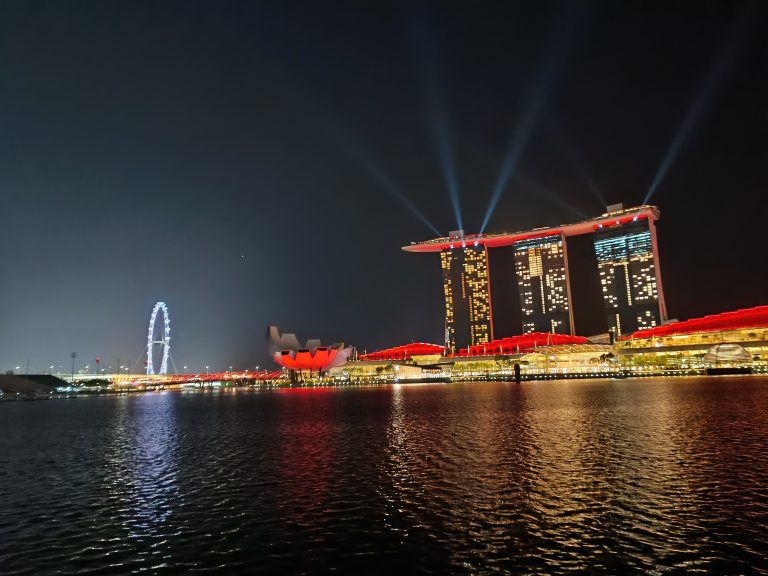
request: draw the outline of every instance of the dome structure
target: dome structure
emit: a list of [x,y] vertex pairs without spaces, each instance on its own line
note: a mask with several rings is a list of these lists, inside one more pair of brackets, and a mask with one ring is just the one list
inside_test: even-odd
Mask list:
[[751,357],[749,352],[740,345],[731,343],[720,343],[710,348],[705,355],[703,359],[704,363],[713,366],[720,366],[724,365],[731,366],[737,366],[751,363]]

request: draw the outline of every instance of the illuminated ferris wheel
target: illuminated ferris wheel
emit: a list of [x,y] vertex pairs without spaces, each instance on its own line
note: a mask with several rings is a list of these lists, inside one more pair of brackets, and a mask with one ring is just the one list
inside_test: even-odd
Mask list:
[[[167,374],[168,361],[170,353],[170,320],[167,305],[163,302],[157,302],[154,306],[151,315],[148,329],[147,346],[147,374],[151,375],[156,373],[154,368],[153,355],[154,346],[159,345],[162,349],[162,357],[159,371],[157,373],[161,375]],[[162,337],[156,340],[155,337],[155,326],[158,314],[161,310],[163,318],[163,326]]]

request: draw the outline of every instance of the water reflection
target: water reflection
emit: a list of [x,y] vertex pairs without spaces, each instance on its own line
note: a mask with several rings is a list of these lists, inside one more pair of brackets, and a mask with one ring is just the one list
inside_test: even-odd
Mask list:
[[178,429],[176,419],[177,395],[161,393],[119,398],[105,460],[107,471],[106,481],[115,499],[116,518],[125,529],[127,538],[138,539],[150,538],[164,532],[164,526],[168,521],[179,494],[177,479],[178,467]]
[[322,514],[323,503],[326,499],[334,461],[332,447],[335,443],[334,420],[331,410],[332,390],[326,389],[303,390],[298,389],[281,392],[278,407],[280,465],[278,469],[280,501],[287,521],[302,527],[315,523]]
[[333,571],[349,574],[654,573],[768,574],[763,556],[768,544],[768,378],[489,383],[207,394],[158,394],[0,405],[0,437],[10,438],[0,453],[0,571],[6,574],[69,573],[303,573]]
[[401,502],[407,502],[414,498],[413,490],[414,482],[413,472],[414,464],[411,460],[411,455],[409,451],[407,423],[402,386],[398,384],[391,387],[392,396],[391,401],[391,413],[386,431],[387,451],[386,475],[391,485],[391,490],[384,490],[381,494],[386,503],[385,516],[385,523],[386,527],[396,533],[400,530],[397,520],[398,516],[405,513],[405,509],[401,506]]
[[[720,445],[729,435],[707,433],[705,423],[723,419],[701,414],[699,403],[711,410],[719,404],[700,400],[701,388],[692,387],[693,397],[687,399],[682,382],[572,381],[537,384],[505,384],[453,386],[440,392],[439,399],[416,388],[392,387],[391,412],[387,427],[387,476],[390,482],[383,491],[390,527],[406,545],[411,534],[433,540],[447,551],[450,565],[477,572],[491,569],[543,571],[574,570],[605,572],[644,572],[665,567],[683,570],[712,565],[716,560],[701,520],[712,511],[701,492],[711,485],[706,452],[696,447],[705,438]],[[766,486],[756,486],[752,473],[743,485],[766,496]],[[749,450],[763,454],[767,449],[749,442]],[[757,514],[765,520],[768,511],[762,503]],[[730,518],[732,514],[722,511],[717,518]],[[742,427],[755,431],[754,422]],[[750,436],[739,429],[738,438]]]
[[387,500],[390,525],[404,543],[412,536],[434,539],[446,552],[430,559],[473,570],[481,568],[478,559],[487,564],[508,556],[526,536],[517,529],[531,514],[524,495],[530,482],[522,463],[528,456],[528,424],[519,409],[522,400],[519,385],[509,384],[478,389],[472,385],[451,387],[441,391],[441,402],[434,404],[434,388],[417,389],[409,386],[406,393],[399,387],[392,387],[391,414],[387,430],[388,453],[386,475],[390,481],[382,495]]

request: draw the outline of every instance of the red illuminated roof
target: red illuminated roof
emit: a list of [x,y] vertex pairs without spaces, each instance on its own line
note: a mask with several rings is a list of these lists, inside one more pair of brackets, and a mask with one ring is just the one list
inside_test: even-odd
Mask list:
[[457,351],[453,356],[457,357],[468,356],[478,356],[504,354],[512,354],[527,351],[541,346],[571,344],[584,344],[590,342],[584,337],[559,334],[545,333],[529,333],[529,334],[507,337],[489,342],[489,343],[472,346]]
[[404,360],[413,356],[442,354],[444,350],[443,346],[427,343],[412,343],[394,347],[361,355],[360,359],[369,361],[380,360]]
[[508,233],[466,235],[462,238],[445,237],[421,242],[415,242],[401,249],[410,252],[439,252],[446,249],[483,245],[489,248],[509,245],[522,240],[558,235],[571,236],[593,233],[596,229],[624,224],[637,219],[648,219],[655,222],[659,217],[659,210],[655,206],[643,205],[643,206],[607,213],[595,218],[581,222],[554,227],[545,227],[540,229]]
[[732,330],[748,328],[768,327],[768,305],[750,308],[692,319],[680,322],[676,322],[645,330],[637,331],[630,335],[622,336],[622,340],[638,338],[648,338],[702,332]]
[[[501,354],[511,354],[528,351],[538,347],[550,345],[584,344],[589,342],[587,338],[569,335],[545,333],[531,333],[494,340],[486,344],[472,346],[457,351],[452,357],[481,356],[489,356]],[[405,360],[414,356],[443,354],[444,346],[426,343],[412,343],[374,352],[360,356],[361,360],[369,361],[386,360]]]
[[333,362],[338,352],[338,348],[328,347],[320,347],[313,349],[301,349],[297,351],[287,350],[279,351],[274,354],[274,359],[279,365],[292,370],[306,370],[319,371],[327,369]]

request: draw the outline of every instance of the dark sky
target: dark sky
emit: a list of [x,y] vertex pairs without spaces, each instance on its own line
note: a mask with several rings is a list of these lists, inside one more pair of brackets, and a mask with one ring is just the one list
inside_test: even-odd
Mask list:
[[172,355],[177,365],[245,368],[267,363],[263,331],[270,322],[306,338],[348,342],[368,350],[414,340],[441,341],[443,319],[438,257],[403,253],[400,246],[435,235],[395,194],[404,195],[443,233],[457,227],[445,174],[454,173],[465,230],[479,231],[507,151],[520,151],[487,231],[515,230],[568,222],[603,212],[604,201],[640,204],[677,136],[678,151],[650,201],[660,207],[661,262],[670,315],[681,318],[768,303],[765,193],[768,189],[768,56],[766,12],[759,2],[612,2],[573,4],[538,2],[392,3],[358,2],[98,2],[0,2],[0,368],[69,366],[69,352],[78,351],[78,364],[139,362],[152,303],[164,299],[172,315]]

